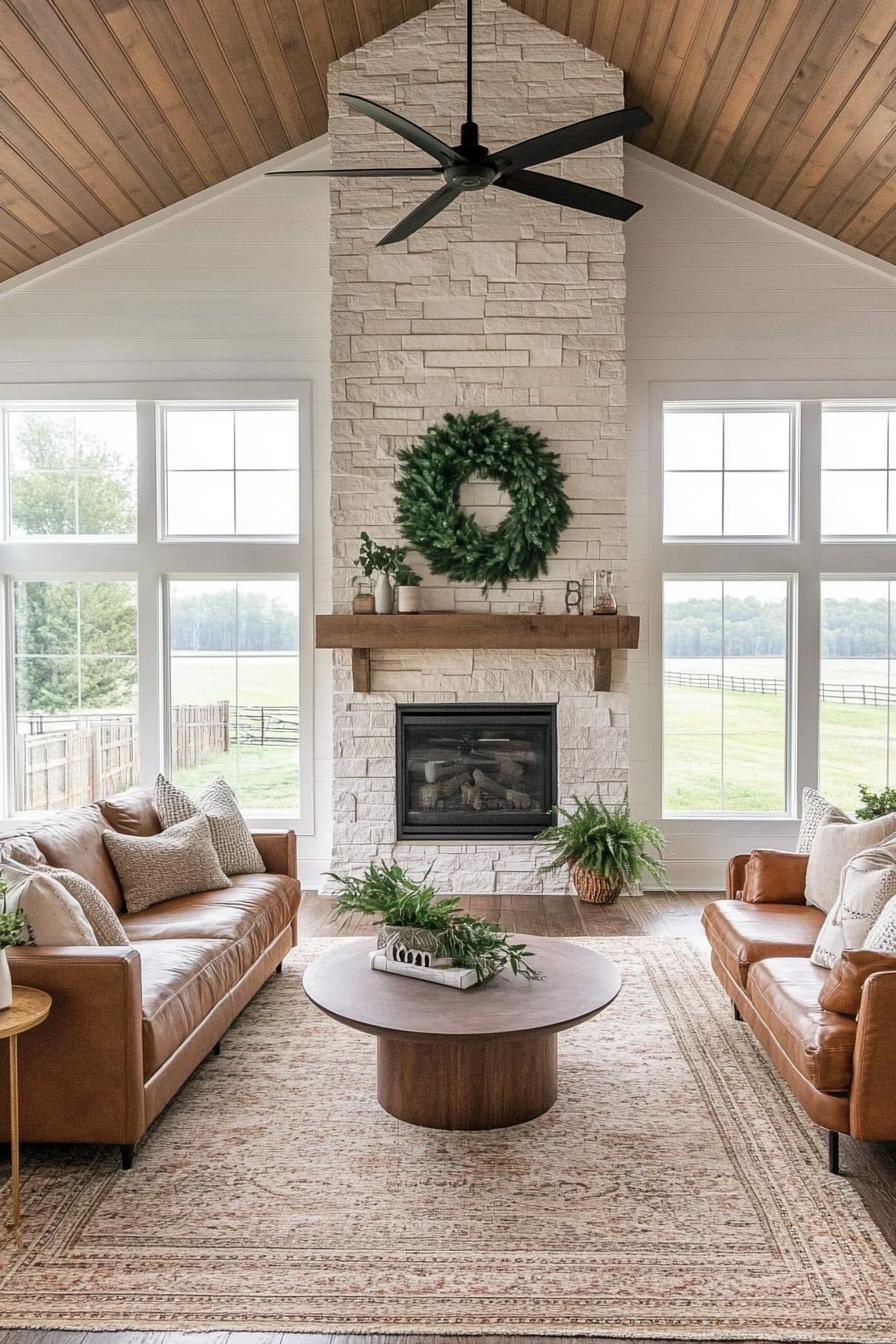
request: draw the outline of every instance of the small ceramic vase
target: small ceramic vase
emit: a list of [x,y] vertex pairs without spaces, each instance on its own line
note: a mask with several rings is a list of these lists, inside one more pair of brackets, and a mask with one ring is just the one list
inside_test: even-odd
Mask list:
[[394,599],[394,591],[388,574],[380,572],[377,576],[374,587],[374,598],[376,614],[387,615],[392,614]]
[[419,585],[399,585],[396,590],[397,594],[397,607],[399,613],[419,613],[421,606],[421,594]]
[[12,983],[5,948],[1,948],[0,953],[0,1010],[10,1008],[12,1001]]

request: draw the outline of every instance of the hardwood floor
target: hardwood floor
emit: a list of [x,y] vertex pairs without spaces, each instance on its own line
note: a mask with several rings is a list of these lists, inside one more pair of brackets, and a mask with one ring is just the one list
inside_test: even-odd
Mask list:
[[[702,944],[701,911],[706,902],[717,898],[715,893],[647,893],[635,896],[622,895],[613,907],[588,906],[572,898],[519,895],[470,896],[461,902],[472,913],[495,920],[510,931],[549,936],[680,936]],[[206,1333],[101,1332],[0,1330],[0,1344],[434,1344],[440,1336],[398,1335],[358,1335],[218,1332]],[[896,1250],[896,1145],[857,1144],[844,1136],[841,1149],[842,1168],[892,1247]],[[365,931],[363,924],[341,931],[330,922],[331,903],[313,892],[304,892],[298,929],[302,937],[328,937]],[[569,1338],[517,1336],[500,1336],[500,1344],[570,1344]],[[462,1344],[496,1344],[497,1337],[484,1335],[464,1338]],[[620,1341],[601,1337],[601,1344],[624,1344]],[[662,1344],[643,1339],[639,1344]]]

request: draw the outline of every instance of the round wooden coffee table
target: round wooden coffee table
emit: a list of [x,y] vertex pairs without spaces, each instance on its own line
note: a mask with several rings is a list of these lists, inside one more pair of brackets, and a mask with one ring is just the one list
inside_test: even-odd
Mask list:
[[519,936],[537,955],[533,962],[546,978],[532,984],[505,971],[486,984],[463,991],[370,969],[369,958],[374,939],[344,940],[310,964],[304,975],[304,992],[317,1007],[340,1022],[377,1037],[378,1101],[387,1112],[408,1123],[435,1128],[473,1130],[506,1127],[530,1120],[546,1112],[557,1098],[557,1035],[596,1015],[614,1000],[621,987],[620,971],[605,957],[567,940]]

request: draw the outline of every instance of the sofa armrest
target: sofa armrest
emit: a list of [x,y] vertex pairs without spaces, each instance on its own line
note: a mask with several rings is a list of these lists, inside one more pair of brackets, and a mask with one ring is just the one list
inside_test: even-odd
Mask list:
[[882,1141],[896,1139],[896,971],[881,971],[869,977],[863,988],[854,1053],[854,1071],[850,1102],[850,1132],[855,1138]]
[[[87,1142],[125,1144],[135,1143],[144,1130],[141,960],[133,947],[10,947],[7,957],[13,982],[46,991],[54,1000],[47,1021],[21,1037],[19,1056],[22,1138],[34,1142]],[[0,1051],[0,1129],[6,1138],[9,1124],[6,1051]]]
[[252,838],[262,857],[267,872],[286,875],[298,880],[296,835],[294,831],[285,832],[263,832],[253,833]]
[[726,898],[731,899],[739,899],[743,889],[746,867],[750,858],[750,854],[738,854],[729,860],[726,873]]

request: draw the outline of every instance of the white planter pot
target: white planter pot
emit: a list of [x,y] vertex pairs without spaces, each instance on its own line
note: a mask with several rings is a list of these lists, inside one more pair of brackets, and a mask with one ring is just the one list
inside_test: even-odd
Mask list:
[[397,604],[399,613],[419,613],[421,606],[421,593],[419,585],[399,585],[397,589]]
[[12,983],[5,948],[1,948],[0,953],[0,1010],[10,1007],[12,1000]]
[[388,575],[380,572],[377,576],[374,587],[374,598],[376,614],[387,615],[393,613],[394,591]]

